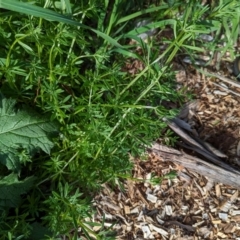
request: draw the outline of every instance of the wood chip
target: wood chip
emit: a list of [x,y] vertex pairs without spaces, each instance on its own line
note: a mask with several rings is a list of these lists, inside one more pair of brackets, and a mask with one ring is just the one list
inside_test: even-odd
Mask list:
[[228,219],[228,214],[224,213],[220,213],[218,214],[220,219],[226,222]]
[[231,216],[240,215],[240,210],[233,210],[231,212],[230,210],[230,214],[233,215]]
[[157,198],[157,197],[151,194],[147,194],[147,200],[148,200],[153,203],[156,203],[158,199]]
[[126,206],[125,204],[124,208],[125,214],[130,214],[131,213],[130,210],[129,206]]
[[161,228],[155,226],[151,224],[150,223],[150,228],[154,231],[155,231],[161,235],[167,237],[168,236],[168,232],[164,230]]
[[230,198],[231,203],[232,202],[236,200],[237,199],[239,195],[239,191],[237,189],[231,197]]
[[237,156],[240,156],[240,140],[237,145],[237,151],[236,152]]
[[120,207],[112,203],[110,203],[106,201],[101,201],[100,204],[104,206],[104,205],[111,209],[116,210],[114,211],[119,211],[122,209]]
[[219,184],[216,184],[215,187],[216,197],[218,197],[218,199],[221,195],[220,187]]
[[172,207],[170,205],[166,205],[165,207],[166,215],[171,216],[172,216],[173,210],[172,212]]
[[141,228],[144,235],[144,238],[147,239],[154,239],[154,238],[151,232],[149,227],[147,225],[143,225],[145,226],[141,226],[143,227]]
[[225,96],[229,94],[226,92],[221,91],[217,90],[215,90],[212,92],[216,95],[220,95]]

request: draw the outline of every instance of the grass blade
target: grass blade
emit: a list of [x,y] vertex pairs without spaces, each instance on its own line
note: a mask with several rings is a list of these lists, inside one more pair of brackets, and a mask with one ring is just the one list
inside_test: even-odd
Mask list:
[[71,5],[69,0],[64,0],[65,5],[66,7],[66,11],[68,14],[72,14],[72,12]]
[[144,15],[148,13],[155,12],[159,10],[167,9],[170,7],[166,4],[156,7],[154,7],[149,9],[138,11],[140,12],[136,12],[127,16],[122,17],[122,18],[117,21],[116,26],[121,23],[134,19],[142,15]]
[[109,36],[99,31],[89,27],[74,20],[70,19],[70,18],[58,13],[51,10],[40,7],[27,3],[21,2],[14,0],[0,0],[0,8],[8,9],[9,10],[30,15],[37,17],[43,18],[50,21],[55,21],[73,25],[88,29],[94,32],[108,42],[117,47],[118,47],[122,48],[122,46],[115,40]]

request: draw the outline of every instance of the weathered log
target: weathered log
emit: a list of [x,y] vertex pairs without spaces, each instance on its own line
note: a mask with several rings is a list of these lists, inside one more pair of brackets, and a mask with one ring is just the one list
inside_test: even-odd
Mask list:
[[212,163],[208,162],[207,161],[194,156],[189,155],[185,153],[169,147],[155,143],[154,143],[152,147],[149,149],[152,153],[153,152],[162,158],[166,161],[170,161],[178,164],[190,170],[198,173],[202,175],[210,178],[216,182],[222,183],[228,185],[230,185],[239,189],[240,189],[240,174],[237,170],[233,172],[229,170],[220,167]]

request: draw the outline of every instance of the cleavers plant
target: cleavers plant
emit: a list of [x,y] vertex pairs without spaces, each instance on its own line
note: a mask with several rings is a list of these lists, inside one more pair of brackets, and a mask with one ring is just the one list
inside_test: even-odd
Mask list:
[[[17,195],[22,197],[14,207],[10,206],[0,211],[0,239],[59,239],[64,236],[73,239],[93,239],[113,239],[111,229],[107,230],[102,227],[97,234],[90,227],[97,224],[89,221],[94,210],[91,206],[91,199],[104,183],[130,176],[132,166],[128,155],[137,156],[162,133],[161,137],[173,145],[175,140],[169,131],[163,131],[166,126],[161,120],[162,117],[173,117],[178,110],[167,108],[167,101],[179,106],[191,96],[182,90],[177,91],[171,64],[176,56],[197,54],[205,49],[212,51],[218,50],[219,35],[226,32],[226,39],[233,42],[223,50],[231,50],[231,55],[235,54],[231,47],[238,37],[239,10],[240,4],[236,1],[214,1],[206,6],[195,0],[186,0],[183,8],[182,1],[166,1],[84,0],[38,0],[34,1],[0,0],[0,69],[1,91],[6,97],[16,99],[18,107],[28,106],[48,118],[51,124],[59,126],[58,135],[51,136],[48,144],[54,143],[51,153],[39,150],[31,154],[19,144],[15,153],[21,164],[21,170],[9,180],[22,182],[29,178],[35,181]],[[11,168],[6,174],[6,166],[2,165],[0,169],[0,187],[7,187],[6,177],[13,173]],[[150,29],[157,29],[159,37],[143,40],[138,36]],[[207,44],[198,40],[200,34],[213,34],[214,41]],[[132,75],[126,66],[134,61],[143,67],[137,67]],[[135,29],[135,24],[142,19],[151,19],[150,23]],[[172,39],[161,37],[161,32],[167,29],[172,31]]]

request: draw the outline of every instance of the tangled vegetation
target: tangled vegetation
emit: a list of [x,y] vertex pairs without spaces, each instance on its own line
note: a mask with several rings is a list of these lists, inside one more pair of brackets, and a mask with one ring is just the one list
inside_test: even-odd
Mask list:
[[[114,184],[116,180],[129,177],[132,167],[128,155],[139,156],[144,150],[144,146],[148,145],[161,134],[168,144],[173,144],[175,140],[170,131],[164,131],[165,123],[161,121],[162,117],[173,117],[178,110],[167,108],[166,102],[177,103],[179,107],[189,96],[183,91],[176,91],[174,72],[170,66],[175,56],[192,55],[205,50],[214,51],[218,48],[219,37],[224,31],[228,43],[222,53],[227,50],[238,37],[240,3],[231,0],[214,2],[204,5],[195,0],[186,0],[183,7],[182,1],[134,1],[118,0],[114,1],[84,0],[38,0],[34,1],[2,0],[0,4],[1,11],[0,16],[0,76],[1,86],[0,131],[1,137],[0,174],[0,239],[57,239],[64,235],[79,240],[78,229],[82,229],[82,233],[87,239],[91,239],[90,234],[94,235],[96,239],[111,239],[103,229],[96,233],[92,232],[86,225],[86,218],[92,214],[94,210],[91,206],[91,196],[101,188],[101,183],[108,182]],[[150,38],[145,41],[138,35],[155,28],[158,34],[166,29],[172,29],[173,38]],[[134,60],[139,61],[144,67],[132,75],[126,69],[126,64]],[[199,40],[199,34],[214,34],[214,41],[207,43]],[[141,19],[151,19],[146,25],[135,26]],[[140,48],[142,52],[135,51]]]

